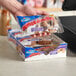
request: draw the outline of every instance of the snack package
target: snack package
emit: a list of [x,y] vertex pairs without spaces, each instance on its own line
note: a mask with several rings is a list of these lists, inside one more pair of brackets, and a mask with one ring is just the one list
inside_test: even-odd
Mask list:
[[27,0],[16,0],[23,4],[27,4]]
[[39,46],[43,46],[47,44],[48,45],[51,43],[52,39],[52,35],[50,36],[43,36],[45,35],[41,36],[43,35],[39,36],[39,35],[35,37],[32,35],[25,35],[27,34],[21,31],[22,30],[14,29],[16,30],[11,30],[10,32],[14,38],[16,38],[22,45],[32,47]]
[[52,40],[50,36],[46,37],[42,37],[34,38],[30,38],[30,36],[27,37],[21,38],[22,39],[17,38],[20,43],[25,46],[32,47],[45,46],[49,46],[53,40],[53,38]]
[[[40,37],[34,38],[30,38],[30,36],[27,36],[19,37],[22,36],[21,33],[22,33],[21,30],[13,29],[15,30],[10,30],[8,33],[8,37],[9,41],[14,43],[16,49],[21,57],[26,61],[39,60],[44,59],[55,58],[62,57],[66,57],[67,43],[60,39],[60,38],[53,34],[49,36]],[[19,36],[16,35],[18,35],[20,34],[21,35]]]
[[36,35],[43,34],[44,32],[45,36],[47,32],[48,34],[46,35],[54,33],[62,33],[63,32],[63,28],[58,18],[53,15],[47,16],[42,15],[38,15],[36,16],[17,16],[18,22],[22,30],[23,31],[27,34],[32,35]]
[[19,24],[21,28],[22,29],[12,29],[8,31],[8,37],[9,41],[13,42],[15,45],[16,49],[22,58],[26,61],[35,60],[46,59],[54,57],[66,57],[66,55],[67,43],[66,43],[59,38],[55,35],[52,33],[62,33],[63,31],[62,25],[61,24],[58,18],[52,15],[48,16],[40,15],[36,15],[38,16],[17,16]]

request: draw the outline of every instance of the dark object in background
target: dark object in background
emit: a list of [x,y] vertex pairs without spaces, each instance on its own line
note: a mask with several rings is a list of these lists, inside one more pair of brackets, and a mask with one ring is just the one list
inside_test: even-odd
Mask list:
[[54,5],[56,2],[56,0],[54,0]]
[[62,8],[64,11],[75,10],[76,10],[76,0],[64,0],[64,2]]
[[64,33],[60,34],[55,34],[57,35],[66,42],[68,43],[68,48],[74,53],[76,53],[76,16],[70,16],[68,17],[60,17],[61,22],[63,25],[64,29]]

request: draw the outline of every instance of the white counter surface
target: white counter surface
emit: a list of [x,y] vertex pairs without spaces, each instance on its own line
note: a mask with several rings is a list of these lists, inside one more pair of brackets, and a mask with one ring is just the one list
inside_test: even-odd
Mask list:
[[40,61],[26,62],[22,61],[21,57],[17,54],[16,50],[12,47],[11,46],[8,42],[7,37],[4,37],[0,36],[0,76],[76,76],[76,58],[74,57],[61,58],[46,60]]

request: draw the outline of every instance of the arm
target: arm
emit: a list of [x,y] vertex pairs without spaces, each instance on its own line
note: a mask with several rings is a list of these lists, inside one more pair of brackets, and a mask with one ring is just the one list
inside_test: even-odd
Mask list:
[[10,11],[10,12],[14,14],[15,13],[21,8],[22,8],[23,5],[16,0],[0,0],[0,5],[4,7]]
[[24,16],[28,15],[26,16],[35,15],[48,15],[46,12],[42,11],[40,11],[27,5],[23,5],[16,0],[0,0],[0,5],[1,5],[7,9],[15,16]]

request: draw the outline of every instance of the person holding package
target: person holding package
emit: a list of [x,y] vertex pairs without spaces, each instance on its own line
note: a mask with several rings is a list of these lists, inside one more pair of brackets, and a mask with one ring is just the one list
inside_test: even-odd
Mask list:
[[3,6],[5,9],[3,9],[3,11],[1,13],[0,28],[0,35],[5,36],[7,36],[8,32],[6,31],[8,30],[7,25],[7,15],[6,8],[8,11],[12,13],[15,18],[17,17],[15,16],[26,16],[39,15],[48,15],[46,12],[42,11],[40,11],[32,7],[31,7],[28,5],[27,4],[25,5],[22,4],[16,0],[0,0],[0,6]]
[[0,0],[0,5],[4,7],[10,11],[14,16],[25,16],[38,15],[46,15],[48,14],[44,11],[40,11],[27,5],[23,5],[16,0]]

